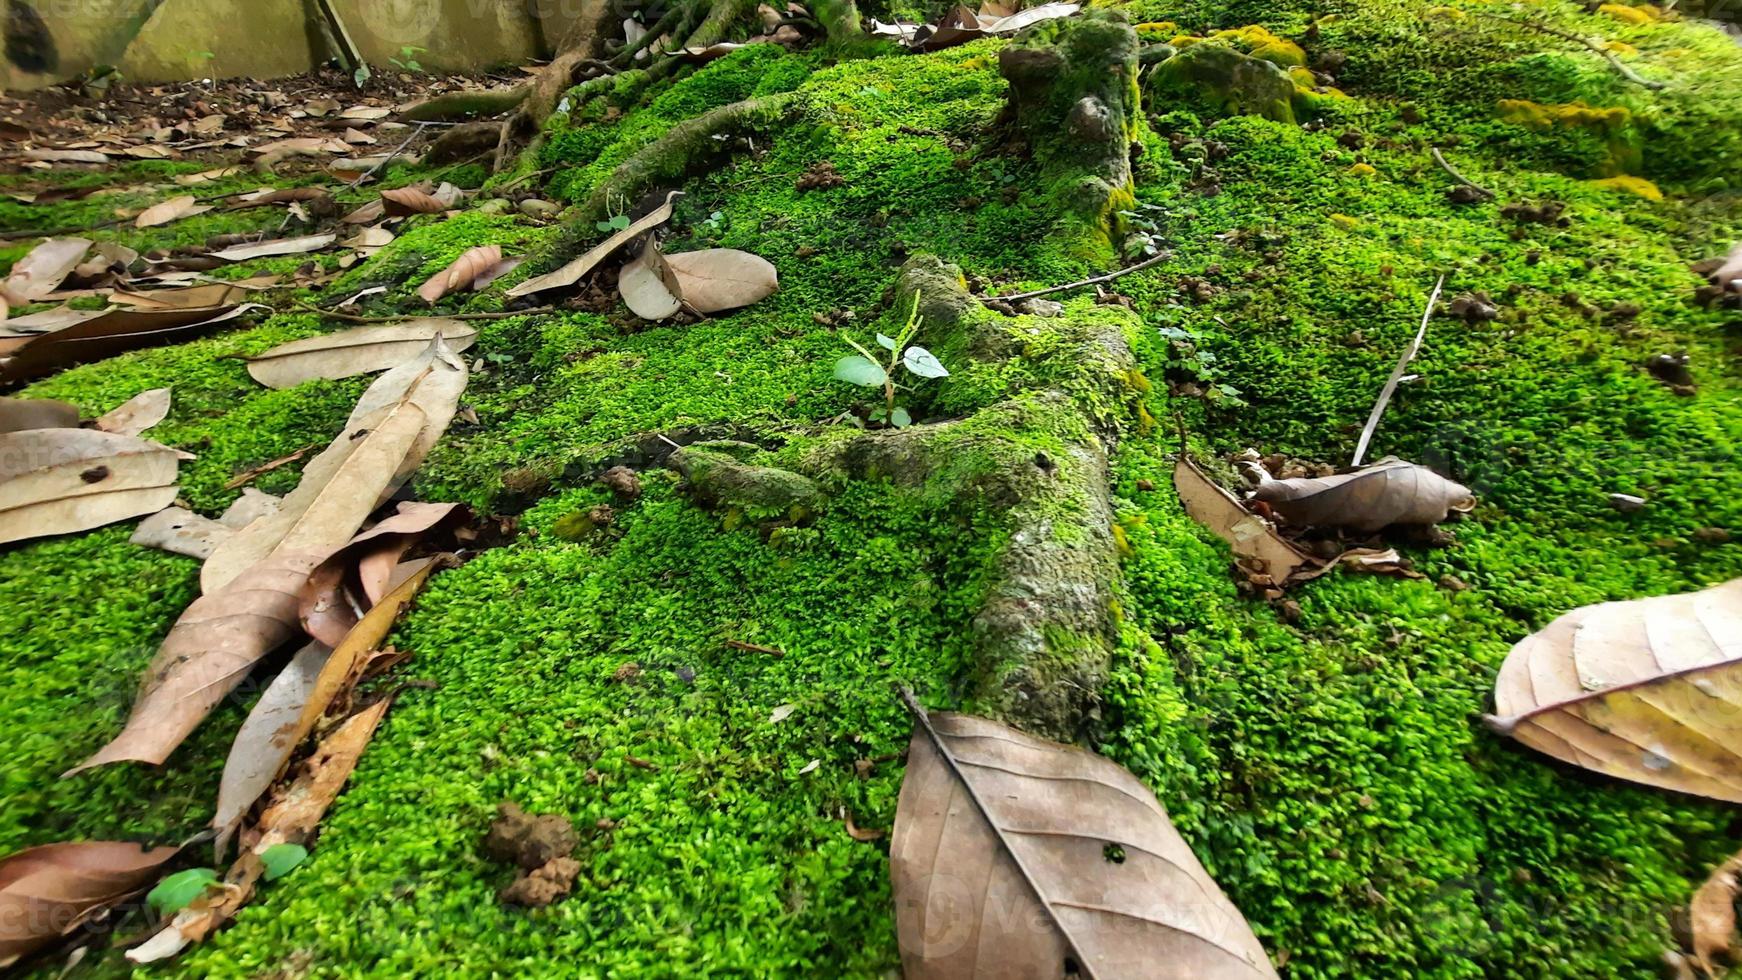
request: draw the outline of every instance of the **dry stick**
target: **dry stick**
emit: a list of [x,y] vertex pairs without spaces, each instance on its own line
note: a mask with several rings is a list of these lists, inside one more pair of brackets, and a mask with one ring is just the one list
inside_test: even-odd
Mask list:
[[967,778],[956,759],[932,725],[929,715],[907,685],[899,685],[898,690],[906,705],[956,779],[967,792],[970,799],[1020,873],[1038,902],[1048,913],[1077,964],[1079,974],[1087,980],[1093,980],[1090,961],[1050,904],[1038,883],[1019,853],[1010,845],[1002,828],[995,819],[974,785]]
[[1153,266],[1172,258],[1171,253],[1164,252],[1134,265],[1108,274],[1071,283],[1025,293],[988,297],[983,297],[980,302],[1001,301],[1021,301],[1088,286],[1106,283]]
[[1472,11],[1478,15],[1523,27],[1580,44],[1605,58],[1624,78],[1651,90],[1661,90],[1667,87],[1667,83],[1644,78],[1624,63],[1611,51],[1582,36],[1528,19],[1517,19],[1484,12]]
[[1451,176],[1460,183],[1490,198],[1497,197],[1495,192],[1470,180],[1463,175],[1448,162],[1438,147],[1433,147],[1431,151],[1433,159]]
[[1447,277],[1442,274],[1431,295],[1419,329],[1412,342],[1406,349],[1383,388],[1362,433],[1350,467],[1359,467],[1367,451],[1370,441],[1385,410],[1403,376],[1406,366],[1418,353],[1425,339],[1425,334],[1442,292]]
[[423,133],[428,124],[423,122],[418,122],[415,129],[403,142],[393,149],[387,157],[346,186],[345,191],[354,190],[373,175],[383,170],[419,136]]
[[[299,302],[295,306],[301,309],[348,322],[368,324],[373,323],[398,323],[414,318],[410,316],[369,317],[347,314],[322,308],[309,303]],[[462,313],[446,314],[444,318],[462,320],[490,320],[551,313],[555,312],[555,307],[544,306],[517,311]]]

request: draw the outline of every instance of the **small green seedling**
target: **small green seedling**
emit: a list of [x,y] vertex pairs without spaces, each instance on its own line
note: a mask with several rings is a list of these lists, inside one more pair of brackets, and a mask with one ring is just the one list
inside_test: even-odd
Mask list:
[[415,58],[417,54],[426,53],[428,49],[409,45],[400,47],[400,58],[389,58],[390,62],[405,71],[416,73],[423,71],[423,65]]
[[913,376],[926,379],[946,378],[949,373],[934,355],[925,348],[910,344],[923,322],[918,313],[918,297],[899,336],[892,338],[881,333],[876,335],[876,342],[889,354],[883,364],[868,349],[843,334],[843,339],[859,353],[846,356],[837,361],[833,374],[836,379],[867,387],[883,387],[885,396],[884,404],[871,410],[868,417],[869,421],[901,429],[912,425],[911,412],[896,404],[897,390],[912,390],[895,382],[894,378],[898,364]]
[[618,214],[606,220],[601,220],[594,223],[598,231],[605,232],[617,232],[628,228],[633,221],[625,214]]
[[147,903],[160,917],[167,917],[173,915],[192,903],[217,881],[218,875],[215,870],[207,868],[194,868],[175,873],[162,879],[146,896]]
[[309,856],[306,847],[292,843],[278,843],[267,848],[259,855],[263,868],[263,876],[266,881],[272,881],[288,873],[302,863]]

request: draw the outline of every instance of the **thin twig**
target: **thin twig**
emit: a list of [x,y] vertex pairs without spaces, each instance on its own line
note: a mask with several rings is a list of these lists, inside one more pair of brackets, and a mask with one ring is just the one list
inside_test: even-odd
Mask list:
[[1080,976],[1092,980],[1091,962],[1059,916],[1021,855],[1010,843],[1003,828],[995,818],[976,787],[967,777],[955,757],[933,726],[930,717],[911,689],[899,684],[898,689],[901,697],[919,725],[925,732],[940,758],[963,789],[1029,888],[1037,901],[1047,912],[1076,963]]
[[519,176],[499,187],[492,189],[498,192],[509,190],[529,180],[537,179],[553,172],[555,168],[547,168]]
[[1589,50],[1604,57],[1624,78],[1651,90],[1661,90],[1667,87],[1667,83],[1644,78],[1624,63],[1611,51],[1585,37],[1534,20],[1513,18],[1480,11],[1470,11],[1480,16],[1501,21],[1581,44]]
[[395,159],[417,138],[422,134],[427,126],[425,122],[417,122],[413,131],[403,142],[393,149],[385,159],[358,177],[345,187],[345,191],[354,190],[375,174],[385,169]]
[[1432,147],[1431,153],[1434,160],[1451,176],[1460,183],[1490,198],[1497,197],[1495,192],[1470,180],[1462,174],[1447,161],[1438,147]]
[[785,652],[775,648],[759,645],[733,639],[727,639],[724,644],[729,648],[746,652],[759,653],[771,656],[778,659],[785,657]]
[[1436,308],[1447,277],[1442,273],[1431,295],[1417,334],[1404,352],[1382,390],[1363,431],[1351,463],[1352,468],[1360,466],[1381,418],[1405,372],[1405,368],[1421,349],[1430,320]]
[[1164,252],[1136,264],[1111,273],[1075,282],[1025,293],[980,298],[983,304],[994,300],[1010,302],[1027,300],[1092,285],[1102,284],[1151,267],[1171,258],[1171,253]]
[[[304,302],[294,304],[300,309],[347,322],[368,324],[373,323],[398,323],[414,318],[409,316],[369,317],[343,313],[326,309]],[[462,313],[445,314],[443,318],[462,320],[491,320],[543,314],[555,312],[555,307],[544,306],[517,311]]]

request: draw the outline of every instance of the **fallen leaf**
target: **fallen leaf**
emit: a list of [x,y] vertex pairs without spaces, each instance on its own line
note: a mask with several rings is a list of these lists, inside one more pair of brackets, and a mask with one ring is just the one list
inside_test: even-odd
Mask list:
[[466,288],[482,275],[488,272],[503,260],[500,246],[488,245],[471,248],[464,253],[442,272],[432,277],[419,288],[418,295],[428,304],[434,304],[447,294]]
[[285,497],[278,512],[249,526],[219,547],[202,569],[202,587],[207,593],[217,591],[248,568],[276,554],[317,551],[324,557],[350,541],[369,515],[414,472],[450,422],[468,380],[465,365],[438,336],[421,354],[381,376],[361,397],[342,433],[305,467],[297,488]]
[[77,428],[51,428],[11,432],[0,436],[0,543],[83,531],[161,510],[175,500],[178,459],[175,450],[134,437]]
[[136,228],[142,229],[160,226],[185,218],[212,211],[212,206],[199,204],[195,196],[187,195],[166,201],[148,208],[139,214],[134,222]]
[[631,312],[642,319],[660,321],[676,314],[682,309],[682,303],[675,291],[675,283],[668,282],[669,269],[652,236],[648,235],[641,253],[624,266],[619,274],[618,285],[620,295]]
[[[354,249],[366,256],[372,255],[377,251],[392,243],[396,237],[393,232],[381,225],[375,225],[363,229],[350,239],[342,243],[345,247]],[[376,287],[385,292],[385,287]]]
[[145,391],[95,420],[95,427],[102,431],[131,436],[138,436],[162,422],[167,416],[171,407],[171,388],[165,387]]
[[387,216],[384,202],[380,200],[374,200],[360,207],[344,217],[343,222],[347,224],[360,225],[370,225],[383,220]]
[[19,851],[0,861],[0,969],[9,968],[25,957],[69,934],[108,908],[147,888],[158,876],[163,866],[181,851],[177,847],[160,847],[147,850],[135,843],[94,841],[50,844]]
[[1742,578],[1700,591],[1636,600],[1601,603],[1572,610],[1513,647],[1500,669],[1495,688],[1496,714],[1486,719],[1495,730],[1562,761],[1614,777],[1731,802],[1742,802],[1742,762],[1733,750],[1742,715]]
[[249,195],[230,206],[229,210],[243,210],[281,204],[295,205],[304,203],[318,206],[324,204],[336,211],[331,192],[321,187],[306,186],[273,190],[263,194]]
[[352,106],[340,114],[340,118],[355,121],[372,121],[386,118],[393,114],[390,108],[366,106]]
[[342,135],[344,140],[348,143],[354,146],[361,145],[371,145],[377,142],[374,137],[353,128],[347,128]]
[[527,260],[525,256],[516,256],[504,258],[478,276],[471,284],[472,291],[480,292],[486,289],[496,281],[514,271]]
[[286,455],[240,472],[226,482],[224,489],[229,490],[241,487],[262,475],[300,460],[317,446],[306,446]]
[[270,241],[208,253],[210,257],[230,262],[236,262],[266,257],[291,254],[303,254],[322,250],[337,242],[337,234],[328,233],[316,235]]
[[889,852],[898,935],[906,980],[976,977],[1055,977],[1072,973],[1059,965],[1074,960],[1084,977],[1165,976],[1210,979],[1276,977],[1267,956],[1240,913],[1206,873],[1147,787],[1121,766],[1078,748],[1034,739],[1004,725],[968,715],[926,715],[914,701],[916,719]]
[[241,302],[246,298],[248,290],[238,285],[227,283],[213,283],[205,285],[137,292],[117,291],[110,296],[110,303],[145,310],[170,310],[203,309],[233,305]]
[[0,397],[0,434],[34,429],[75,428],[79,426],[80,412],[77,407],[65,402],[49,399],[24,399]]
[[690,309],[703,314],[715,313],[750,305],[774,293],[778,287],[778,274],[774,266],[765,259],[747,252],[731,249],[710,249],[698,251],[666,255],[665,260],[678,286],[678,298]]
[[79,238],[59,238],[44,241],[13,266],[4,283],[0,283],[0,293],[9,303],[20,306],[35,302],[55,291],[80,263],[93,244],[90,240]]
[[111,162],[110,157],[100,152],[85,150],[32,149],[25,152],[26,159],[39,162],[81,164],[106,164]]
[[1738,243],[1726,259],[1711,275],[1710,282],[1727,290],[1742,291],[1742,243]]
[[460,201],[461,193],[454,185],[444,183],[432,193],[416,187],[410,187],[381,191],[385,216],[394,217],[422,214],[441,213],[454,207]]
[[0,360],[0,383],[40,376],[66,366],[100,360],[126,351],[185,340],[262,307],[252,304],[208,308],[145,310],[117,309],[86,317],[54,331],[34,336],[9,349],[0,344],[5,360]]
[[309,736],[337,698],[355,688],[370,654],[378,650],[403,610],[419,592],[436,566],[430,564],[375,605],[332,647],[316,639],[303,648],[268,687],[236,735],[221,777],[215,814],[211,824],[218,834],[217,847],[220,855],[245,814],[280,776],[298,746]]
[[178,506],[171,506],[142,520],[128,541],[134,545],[154,548],[200,560],[208,558],[218,544],[235,533],[236,529],[219,521],[215,521]]
[[144,684],[123,730],[97,753],[63,775],[68,776],[98,766],[126,760],[160,765],[223,699],[243,680],[260,659],[301,632],[297,612],[300,590],[312,569],[326,556],[320,553],[285,551],[245,570],[239,577],[195,600],[173,626],[144,675]]
[[192,942],[202,941],[231,917],[251,898],[257,883],[267,869],[261,855],[272,848],[285,843],[308,844],[324,814],[346,782],[390,706],[391,698],[382,700],[347,719],[320,743],[293,783],[277,792],[254,828],[259,839],[236,859],[223,881],[224,887],[210,892],[180,912],[154,937],[125,955],[134,963],[147,963],[173,956]]
[[1230,493],[1212,481],[1182,451],[1175,465],[1174,484],[1188,515],[1227,543],[1236,556],[1253,562],[1279,586],[1288,582],[1303,570],[1316,569],[1320,563],[1278,535],[1262,517],[1251,513]]
[[140,145],[122,148],[118,151],[120,155],[136,159],[153,160],[161,160],[173,158],[174,154],[170,151],[162,147],[151,145]]
[[177,184],[184,186],[191,186],[218,181],[243,173],[242,168],[230,167],[201,172],[196,174],[177,175],[174,179]]
[[387,325],[356,328],[290,342],[247,360],[250,375],[267,388],[284,389],[315,379],[333,380],[387,370],[414,358],[428,349],[432,340],[439,335],[454,354],[468,350],[477,340],[477,330],[462,320],[427,318]]
[[438,530],[462,523],[469,513],[462,505],[447,503],[401,502],[396,513],[356,537],[315,569],[304,588],[300,614],[305,630],[316,639],[337,647],[357,624],[363,611],[370,609],[387,594],[406,551]]
[[793,713],[796,709],[796,705],[788,703],[780,705],[773,709],[768,720],[769,724],[777,724],[783,721]]
[[518,297],[542,291],[574,285],[600,263],[640,235],[669,221],[673,212],[673,202],[682,192],[671,192],[661,206],[611,236],[604,242],[557,270],[522,283],[508,290],[508,297]]
[[1723,976],[1724,970],[1719,964],[1733,962],[1733,938],[1736,931],[1735,903],[1742,886],[1742,851],[1720,864],[1696,891],[1690,903],[1689,918],[1692,951],[1703,976],[1711,977]]
[[1476,502],[1470,490],[1423,467],[1390,456],[1352,473],[1320,478],[1302,478],[1262,481],[1252,495],[1291,523],[1302,526],[1347,527],[1360,531],[1375,531],[1394,524],[1430,525],[1445,521],[1452,512],[1464,513],[1473,509]]
[[220,515],[219,522],[234,529],[240,529],[261,518],[276,512],[283,502],[280,498],[250,487],[243,490],[242,494]]

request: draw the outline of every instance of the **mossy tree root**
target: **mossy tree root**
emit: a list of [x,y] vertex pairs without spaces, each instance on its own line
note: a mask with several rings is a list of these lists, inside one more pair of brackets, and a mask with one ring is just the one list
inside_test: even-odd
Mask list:
[[[965,508],[999,522],[1003,545],[988,562],[986,597],[973,622],[976,662],[964,684],[973,709],[1056,738],[1074,739],[1092,729],[1098,717],[1098,692],[1107,678],[1118,637],[1118,555],[1113,532],[1107,453],[1121,426],[1116,414],[1102,411],[1108,393],[1121,390],[1136,365],[1125,338],[1126,318],[1111,310],[1086,321],[1084,343],[1096,356],[1073,351],[1055,356],[1085,376],[1022,392],[962,419],[907,429],[856,434],[827,442],[808,453],[800,469],[822,483],[843,478],[888,480],[958,518]],[[993,369],[1021,352],[1004,342],[1012,324],[984,311],[965,290],[959,270],[930,256],[916,256],[903,268],[900,304],[917,303],[931,341],[973,362],[960,367]]]
[[619,165],[588,197],[576,217],[584,226],[605,217],[612,203],[630,202],[657,186],[677,183],[684,177],[732,152],[738,136],[769,129],[788,119],[799,107],[793,95],[786,93],[741,101],[715,109],[678,125]]

